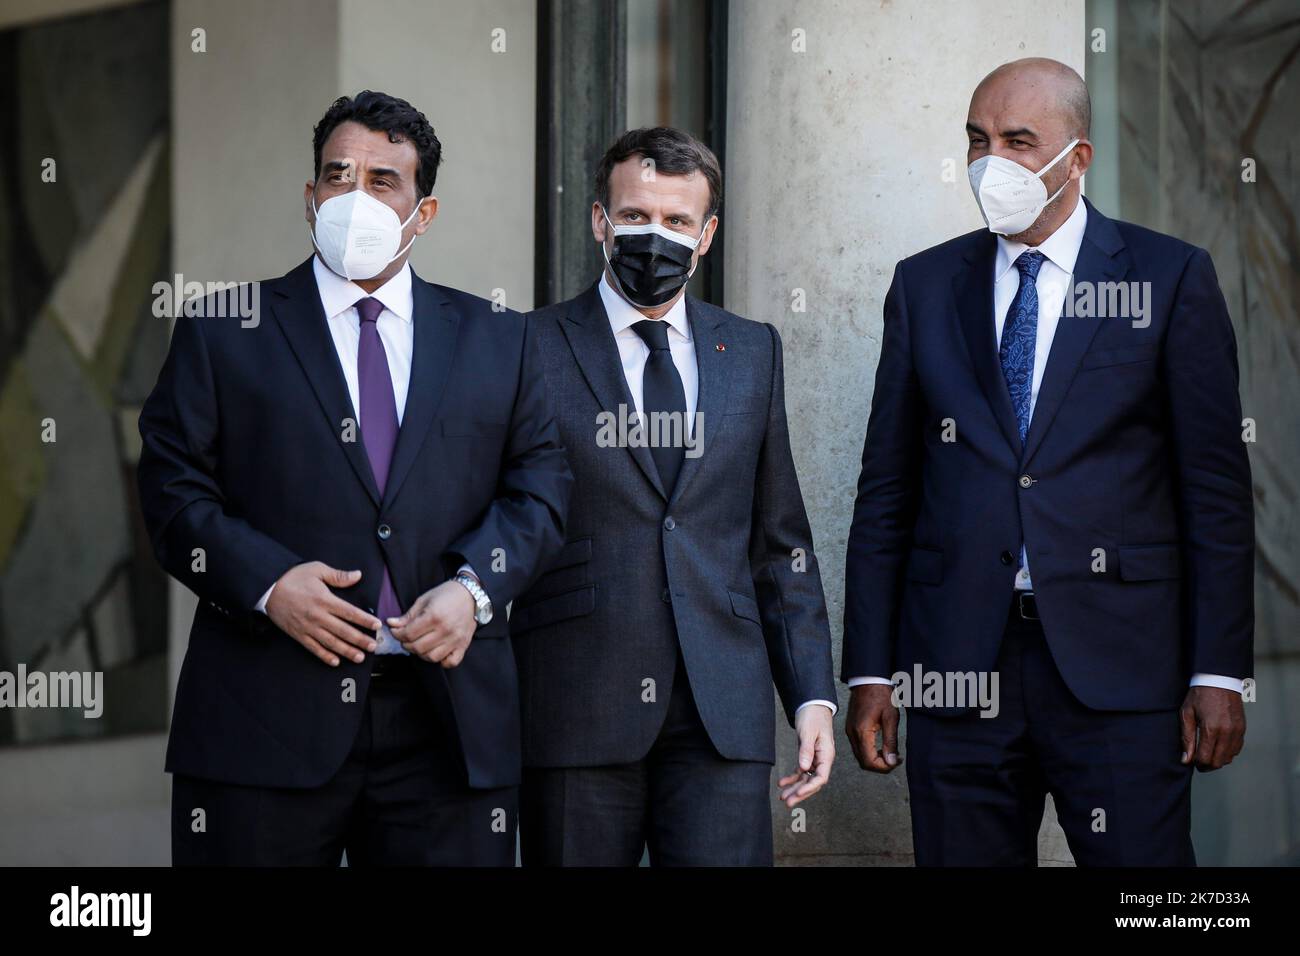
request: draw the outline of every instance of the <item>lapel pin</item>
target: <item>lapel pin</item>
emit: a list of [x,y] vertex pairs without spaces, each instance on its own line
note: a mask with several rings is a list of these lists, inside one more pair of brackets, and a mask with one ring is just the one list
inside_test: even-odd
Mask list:
[[725,344],[719,342],[715,347],[716,351],[721,352],[725,352],[726,348]]

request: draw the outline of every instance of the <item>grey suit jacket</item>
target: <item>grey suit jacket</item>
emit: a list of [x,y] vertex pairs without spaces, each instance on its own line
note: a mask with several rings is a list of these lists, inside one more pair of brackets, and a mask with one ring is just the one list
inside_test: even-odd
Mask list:
[[597,766],[631,762],[646,756],[665,718],[679,646],[704,726],[717,750],[728,759],[774,761],[774,684],[791,723],[796,707],[810,699],[836,699],[823,589],[787,436],[780,337],[772,326],[747,320],[689,297],[687,311],[698,362],[702,454],[686,458],[674,489],[665,494],[649,447],[600,447],[600,412],[635,411],[614,338],[596,285],[579,297],[529,314],[574,480],[565,546],[557,558],[514,604],[510,625],[521,679],[525,766]]

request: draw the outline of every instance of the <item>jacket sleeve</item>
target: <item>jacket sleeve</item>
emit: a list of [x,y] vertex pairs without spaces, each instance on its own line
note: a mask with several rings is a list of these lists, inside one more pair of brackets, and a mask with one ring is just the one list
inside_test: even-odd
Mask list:
[[165,363],[138,420],[143,445],[136,474],[144,519],[159,562],[168,573],[201,597],[227,611],[251,612],[267,589],[301,558],[242,519],[227,513],[218,477],[220,426],[215,379],[199,316],[178,317]]
[[800,705],[814,699],[836,701],[829,626],[819,568],[790,447],[784,395],[782,345],[778,330],[767,324],[772,340],[772,376],[767,425],[757,468],[749,557],[772,674],[787,718],[793,726],[795,712]]
[[449,546],[444,562],[451,574],[463,562],[471,566],[491,600],[495,615],[505,616],[505,606],[523,592],[557,554],[562,546],[573,478],[555,419],[537,344],[534,324],[525,318],[518,386],[498,480],[496,497],[479,523]]
[[1243,417],[1238,391],[1237,348],[1231,320],[1209,254],[1198,248],[1187,263],[1176,294],[1163,353],[1168,409],[1171,421],[1186,585],[1185,630],[1188,663],[1192,671],[1243,678],[1253,676],[1253,600],[1254,522],[1251,472],[1243,432]]
[[867,676],[887,678],[893,675],[902,573],[910,546],[917,505],[923,447],[921,439],[922,398],[914,368],[901,262],[897,268],[884,304],[884,329],[847,548],[845,579],[845,615],[841,680]]

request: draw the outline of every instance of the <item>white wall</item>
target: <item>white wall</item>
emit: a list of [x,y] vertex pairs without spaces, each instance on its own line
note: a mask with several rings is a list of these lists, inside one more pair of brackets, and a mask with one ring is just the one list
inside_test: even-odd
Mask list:
[[[488,297],[497,289],[504,289],[506,306],[529,310],[533,301],[536,72],[536,3],[531,0],[381,0],[340,0],[340,92],[354,93],[367,87],[403,97],[425,112],[443,144],[443,161],[435,188],[440,212],[429,232],[415,243],[411,260],[416,272],[426,279]],[[493,43],[504,44],[504,52],[494,52]]]

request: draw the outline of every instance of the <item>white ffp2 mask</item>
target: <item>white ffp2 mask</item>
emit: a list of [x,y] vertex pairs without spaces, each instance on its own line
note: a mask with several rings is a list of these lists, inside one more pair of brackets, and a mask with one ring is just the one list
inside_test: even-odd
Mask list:
[[1076,137],[1053,160],[1036,173],[1008,159],[994,155],[982,156],[968,166],[968,178],[989,231],[1003,235],[1016,235],[1030,228],[1047,205],[1060,195],[1068,183],[1068,179],[1050,198],[1041,177],[1064,157],[1079,141]]
[[399,249],[403,231],[418,212],[425,197],[421,197],[411,215],[403,223],[389,206],[359,188],[327,199],[318,209],[313,196],[311,201],[316,225],[310,229],[315,247],[330,270],[349,280],[373,278],[410,247],[416,237]]

